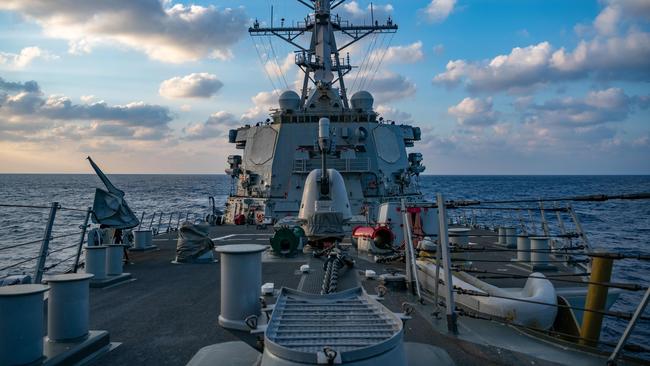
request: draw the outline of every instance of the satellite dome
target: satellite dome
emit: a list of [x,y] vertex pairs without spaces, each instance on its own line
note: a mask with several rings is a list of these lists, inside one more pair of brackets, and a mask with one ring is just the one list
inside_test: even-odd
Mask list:
[[280,95],[279,100],[279,105],[281,110],[286,112],[287,111],[295,111],[299,109],[300,103],[300,97],[295,91],[287,90]]
[[372,111],[374,100],[373,96],[369,92],[365,91],[357,91],[351,98],[351,104],[353,109],[357,110],[368,111]]

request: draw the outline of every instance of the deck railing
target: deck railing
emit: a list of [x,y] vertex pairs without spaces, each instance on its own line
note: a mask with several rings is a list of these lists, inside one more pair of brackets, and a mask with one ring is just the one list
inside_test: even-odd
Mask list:
[[[43,214],[48,213],[43,228],[43,233],[40,238],[28,239],[18,243],[0,244],[0,281],[12,276],[21,276],[23,280],[33,283],[40,283],[45,274],[76,272],[83,265],[82,250],[87,241],[87,231],[93,226],[89,223],[92,213],[91,207],[85,209],[66,207],[57,202],[53,202],[48,206],[13,204],[0,204],[0,212],[5,211],[9,217],[8,210],[19,209],[23,213],[29,215],[32,210],[38,210]],[[177,231],[183,222],[188,221],[195,223],[205,221],[205,214],[191,211],[175,212],[156,211],[149,213],[143,211],[138,215],[141,224],[135,229],[144,230],[151,230],[155,235]],[[0,228],[0,238],[6,237],[8,233],[4,232],[4,228]],[[14,252],[13,258],[9,260],[9,251]],[[77,228],[73,220],[79,220],[80,224]],[[60,217],[61,212],[67,213],[66,217]],[[1,242],[11,242],[9,239]]]

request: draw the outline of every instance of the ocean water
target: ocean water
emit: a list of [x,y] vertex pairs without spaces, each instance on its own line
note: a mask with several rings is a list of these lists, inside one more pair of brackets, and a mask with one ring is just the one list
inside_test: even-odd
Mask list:
[[[593,194],[614,194],[650,192],[650,176],[422,176],[419,182],[422,191],[427,199],[434,200],[437,192],[441,192],[447,200],[477,199],[482,201],[527,198],[546,198]],[[223,175],[110,175],[112,182],[126,193],[126,200],[139,217],[145,211],[144,225],[148,227],[154,212],[165,212],[160,224],[163,229],[170,221],[174,227],[179,217],[201,218],[209,211],[209,196],[215,197],[217,207],[222,207],[231,188],[230,178]],[[650,200],[631,201],[614,200],[594,203],[572,202],[592,247],[627,253],[650,253]],[[48,206],[56,200],[65,208],[84,209],[92,205],[95,187],[103,187],[95,175],[62,175],[0,174],[0,204],[13,204],[39,206]],[[41,239],[48,214],[48,209],[0,207],[0,276],[4,273],[32,272],[34,262],[29,260],[37,255],[40,243],[35,243],[11,249],[1,248]],[[50,249],[54,252],[48,259],[48,267],[75,255],[73,247],[79,240],[79,228],[86,214],[82,211],[62,210],[57,213],[53,236],[69,235],[52,241]],[[650,285],[650,261],[620,260],[615,263],[613,281]],[[499,222],[518,223],[515,214],[468,208],[463,213],[468,216],[476,215],[480,223],[492,224]],[[632,312],[642,297],[643,292],[623,292],[612,310]],[[603,340],[616,341],[625,327],[626,321],[607,318],[603,330]],[[650,348],[650,321],[640,321],[630,341]],[[28,261],[22,265],[3,271],[1,269],[20,261]],[[547,219],[554,225],[555,216],[548,214]],[[52,269],[65,268],[69,260]],[[158,215],[152,223],[155,228],[159,222]],[[650,308],[644,314],[650,316]]]

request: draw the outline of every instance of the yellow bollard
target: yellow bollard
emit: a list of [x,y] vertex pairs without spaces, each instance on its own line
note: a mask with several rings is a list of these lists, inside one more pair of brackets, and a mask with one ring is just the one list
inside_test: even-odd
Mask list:
[[[613,263],[613,259],[604,254],[602,257],[598,256],[592,257],[592,261],[590,282],[594,282],[588,285],[588,290],[584,308],[588,310],[603,311],[606,305],[608,291],[608,287],[599,285],[593,283],[597,283],[610,282]],[[580,334],[581,335],[580,344],[594,346],[596,346],[600,335],[603,317],[603,314],[590,311],[583,312],[583,319]]]

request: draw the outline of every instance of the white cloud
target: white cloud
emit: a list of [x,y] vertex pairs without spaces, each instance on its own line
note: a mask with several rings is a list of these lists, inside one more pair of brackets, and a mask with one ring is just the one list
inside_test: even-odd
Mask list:
[[425,13],[429,21],[434,22],[442,22],[451,14],[454,9],[457,0],[432,0],[424,10],[424,14]]
[[0,64],[4,64],[10,67],[20,69],[25,68],[35,60],[40,58],[45,60],[58,59],[58,56],[54,55],[47,51],[41,49],[35,46],[23,48],[18,54],[4,53],[0,52]]
[[608,80],[617,79],[650,80],[650,34],[638,31],[631,31],[625,35],[603,38],[598,37],[589,41],[581,41],[573,51],[566,51],[563,47],[555,51],[549,42],[544,42],[522,48],[516,46],[509,54],[497,56],[490,60],[478,62],[472,62],[464,60],[455,60],[447,62],[446,71],[435,76],[432,82],[449,86],[455,86],[463,82],[469,91],[515,91],[550,82],[561,82],[574,78],[583,78],[591,75]]
[[402,111],[396,108],[385,105],[379,105],[375,106],[374,110],[382,116],[385,120],[394,121],[401,123],[413,123],[413,117],[410,113]]
[[208,6],[175,4],[170,1],[159,2],[155,0],[139,1],[69,0],[64,2],[45,0],[4,0],[0,5],[0,10],[17,11],[25,17],[38,23],[49,37],[69,40],[71,52],[78,53],[90,52],[93,46],[99,43],[109,44],[115,42],[146,53],[150,58],[165,62],[177,63],[195,60],[206,57],[224,59],[231,57],[230,47],[245,35],[246,24],[248,19],[242,8],[230,9],[220,9],[212,5]]
[[632,98],[625,94],[622,89],[614,88],[591,91],[583,98],[569,97],[549,100],[541,104],[529,104],[523,114],[525,123],[548,128],[552,126],[570,128],[587,127],[625,120],[631,112],[633,107],[638,104],[636,98]]
[[276,62],[275,59],[268,58],[268,61],[264,65],[266,71],[270,76],[275,77],[280,77],[284,76],[292,69],[295,64],[295,57],[294,53],[288,53],[283,61]]
[[172,99],[177,98],[209,98],[213,96],[223,87],[223,83],[219,81],[216,75],[205,73],[193,73],[182,77],[176,77],[163,81],[159,88],[159,94],[164,97]]
[[242,119],[251,122],[256,122],[267,119],[269,114],[270,109],[278,108],[278,101],[279,95],[282,91],[280,89],[268,92],[260,92],[251,98],[253,106],[242,115]]
[[377,104],[382,104],[406,98],[414,95],[417,89],[416,84],[404,76],[400,74],[387,70],[379,70],[378,72],[361,75],[358,77],[368,79],[363,85],[363,88],[371,92]]
[[[86,137],[111,136],[127,139],[141,140],[160,139],[166,136],[171,131],[168,125],[174,118],[167,107],[139,102],[134,102],[123,105],[110,105],[102,101],[74,104],[68,97],[57,95],[43,96],[36,82],[17,83],[13,82],[6,82],[0,78],[0,101],[0,130],[8,130],[15,131],[12,138],[30,139],[49,134],[65,133],[69,138],[77,138],[82,135]],[[75,131],[75,135],[70,134]]]
[[383,24],[394,11],[394,7],[390,4],[373,4],[372,9],[372,15],[371,12],[371,5],[369,5],[365,8],[362,8],[357,1],[350,1],[343,4],[339,7],[333,10],[333,14],[339,14],[343,20],[346,20],[358,25],[361,23],[370,24],[373,16],[375,20]]
[[448,108],[448,113],[456,118],[459,125],[466,127],[483,127],[495,124],[497,120],[497,113],[493,109],[493,103],[491,98],[487,98],[483,99],[479,98],[471,98],[467,97],[457,104]]
[[616,29],[621,17],[621,10],[619,6],[607,6],[601,11],[594,21],[594,26],[599,33],[605,35],[610,35],[615,33]]
[[235,116],[230,113],[224,111],[220,111],[212,114],[205,122],[187,125],[183,130],[185,139],[194,140],[201,140],[221,137],[225,136],[226,132],[228,129],[237,125],[239,121]]
[[406,64],[419,62],[424,59],[424,54],[422,50],[422,43],[420,40],[409,45],[403,46],[394,46],[388,47],[385,51],[385,55],[383,50],[374,51],[371,57],[374,57],[384,63],[401,63]]

